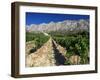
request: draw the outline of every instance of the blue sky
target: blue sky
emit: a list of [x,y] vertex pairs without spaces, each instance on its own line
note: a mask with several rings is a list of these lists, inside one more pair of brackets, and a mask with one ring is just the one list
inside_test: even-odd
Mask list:
[[58,22],[66,20],[74,20],[85,19],[89,19],[89,15],[80,15],[66,14],[59,14],[45,13],[36,13],[30,12],[26,12],[26,25],[35,24],[48,23],[52,21],[54,22]]

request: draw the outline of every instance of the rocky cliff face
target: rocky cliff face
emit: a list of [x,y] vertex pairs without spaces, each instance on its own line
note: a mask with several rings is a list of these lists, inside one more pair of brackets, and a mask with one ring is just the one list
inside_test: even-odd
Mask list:
[[47,23],[49,24],[43,23],[38,25],[34,24],[32,24],[26,28],[26,31],[30,32],[35,31],[41,32],[45,31],[43,32],[57,31],[68,31],[66,32],[71,31],[78,31],[83,30],[88,31],[89,29],[89,20],[85,20],[81,19],[82,20],[65,20],[61,22],[53,22]]

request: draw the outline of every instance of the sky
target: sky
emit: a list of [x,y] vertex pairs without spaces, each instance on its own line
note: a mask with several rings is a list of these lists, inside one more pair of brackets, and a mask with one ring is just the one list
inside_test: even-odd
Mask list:
[[62,14],[48,13],[38,13],[34,12],[36,13],[32,12],[26,12],[26,25],[37,24],[46,23],[50,23],[51,21],[54,22],[58,22],[66,20],[74,20],[85,19],[89,19],[89,15],[83,15],[69,14]]

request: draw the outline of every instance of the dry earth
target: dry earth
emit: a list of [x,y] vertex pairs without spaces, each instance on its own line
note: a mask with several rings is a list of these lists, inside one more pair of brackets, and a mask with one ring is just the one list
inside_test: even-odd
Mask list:
[[33,53],[29,54],[30,49],[34,47],[35,46],[31,44],[33,43],[31,42],[26,45],[26,62],[25,60],[26,64],[26,67],[33,67],[34,66],[35,67],[40,66],[38,67],[43,66],[53,66],[58,65],[56,66],[60,65],[64,65],[64,63],[67,59],[66,55],[65,57],[66,51],[66,49],[62,47],[58,44],[50,37],[50,38],[41,48],[37,49],[37,51]]

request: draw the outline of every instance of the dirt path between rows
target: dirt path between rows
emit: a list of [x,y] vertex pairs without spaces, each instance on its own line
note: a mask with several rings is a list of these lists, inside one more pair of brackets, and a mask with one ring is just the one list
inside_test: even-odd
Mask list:
[[[53,66],[57,65],[55,66],[63,65],[64,65],[64,64],[67,59],[65,55],[66,55],[66,49],[61,46],[58,44],[50,37],[50,39],[42,46],[40,47],[42,48],[40,48],[35,52],[28,55],[26,55],[26,62],[25,60],[26,64],[26,67],[35,67],[40,66],[38,67],[43,66]],[[32,46],[32,44],[31,44],[27,46],[30,46],[31,45],[30,50]],[[29,50],[30,49],[28,49],[27,54]]]

